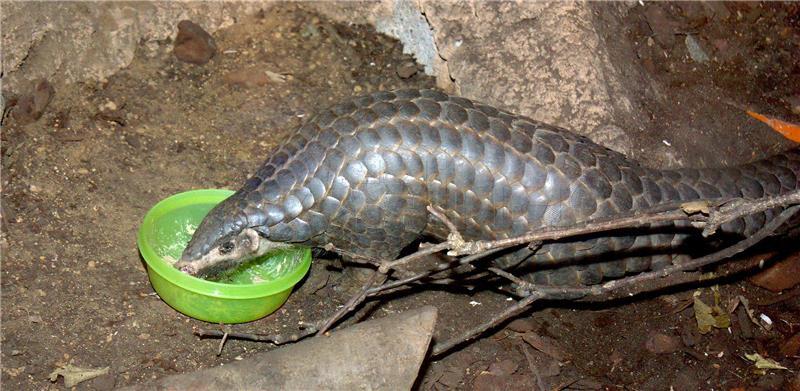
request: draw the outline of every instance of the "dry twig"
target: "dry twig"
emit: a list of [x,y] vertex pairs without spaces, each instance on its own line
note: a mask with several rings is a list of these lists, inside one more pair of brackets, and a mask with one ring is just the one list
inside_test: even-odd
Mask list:
[[[635,288],[627,294],[632,295],[638,293],[655,290],[643,284],[644,282],[667,277],[677,272],[694,269],[713,264],[737,254],[756,244],[771,234],[788,220],[799,210],[800,206],[792,206],[784,211],[751,236],[731,246],[716,252],[679,265],[674,265],[660,270],[642,273],[596,285],[585,287],[546,287],[530,284],[514,276],[501,271],[501,275],[510,279],[527,291],[524,298],[483,324],[468,331],[457,337],[445,342],[436,344],[433,349],[433,355],[439,355],[487,330],[496,326],[513,316],[521,312],[534,302],[541,299],[567,298],[572,299],[582,298],[588,295],[597,296],[625,288]],[[695,282],[701,279],[703,275],[699,274]]]
[[[752,200],[738,199],[730,200],[710,199],[681,204],[674,203],[660,205],[645,212],[589,221],[566,227],[544,228],[517,237],[495,240],[464,241],[456,227],[439,208],[429,206],[427,210],[450,230],[447,240],[440,243],[421,247],[417,252],[393,261],[376,260],[329,245],[325,247],[358,262],[378,267],[359,292],[331,316],[300,334],[285,337],[243,333],[199,332],[200,336],[223,336],[276,343],[292,342],[314,333],[323,334],[338,321],[358,307],[366,298],[428,278],[434,278],[433,282],[452,282],[450,278],[435,278],[436,274],[476,261],[501,250],[521,245],[538,246],[543,242],[594,233],[626,228],[646,227],[654,224],[689,220],[695,227],[704,228],[703,234],[711,234],[723,224],[744,216],[770,209],[800,203],[800,190],[781,196]],[[434,346],[434,356],[443,353],[518,314],[540,299],[584,299],[618,293],[632,295],[673,285],[704,280],[715,276],[699,272],[689,272],[721,261],[747,249],[772,233],[798,210],[800,206],[789,207],[753,235],[732,246],[703,257],[655,271],[647,272],[591,286],[571,287],[543,286],[532,284],[502,269],[491,267],[479,276],[492,273],[513,282],[521,299],[487,322],[469,330],[460,336]],[[411,275],[401,267],[440,251],[460,258],[449,263],[437,265],[429,270]],[[392,273],[398,274],[401,279],[385,282]]]

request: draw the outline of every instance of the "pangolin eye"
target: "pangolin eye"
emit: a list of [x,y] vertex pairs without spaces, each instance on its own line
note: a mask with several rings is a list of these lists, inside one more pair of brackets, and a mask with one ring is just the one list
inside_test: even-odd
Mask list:
[[219,250],[220,254],[227,254],[231,252],[234,248],[234,244],[233,241],[227,241],[219,246]]

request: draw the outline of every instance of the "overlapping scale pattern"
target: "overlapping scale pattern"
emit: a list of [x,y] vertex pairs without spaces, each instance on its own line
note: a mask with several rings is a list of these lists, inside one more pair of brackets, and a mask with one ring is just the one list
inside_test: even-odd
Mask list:
[[[426,212],[428,204],[442,208],[468,239],[505,238],[545,226],[563,226],[586,220],[639,210],[664,202],[723,196],[758,197],[785,193],[799,187],[800,153],[796,150],[744,166],[716,169],[651,170],[569,131],[434,90],[402,90],[359,97],[319,113],[274,152],[241,191],[246,212],[265,216],[272,240],[302,242],[320,246],[327,243],[372,257],[395,258],[401,249],[424,234],[445,237],[446,229]],[[566,242],[546,244],[534,253],[526,249],[496,262],[506,265],[526,256],[531,279],[539,284],[586,284],[668,265],[681,255],[680,246],[690,239],[691,231],[655,227],[641,232],[618,232]],[[728,234],[749,235],[775,214],[774,209],[726,224],[723,228]]]

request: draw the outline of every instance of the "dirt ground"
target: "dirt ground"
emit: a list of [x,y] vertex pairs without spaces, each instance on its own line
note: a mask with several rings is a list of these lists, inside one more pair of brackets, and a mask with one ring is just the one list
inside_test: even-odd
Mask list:
[[[75,389],[107,389],[217,365],[273,348],[264,344],[231,340],[217,357],[217,340],[198,340],[191,330],[216,326],[184,317],[154,295],[136,247],[136,230],[146,211],[159,200],[178,192],[198,188],[237,188],[258,166],[273,146],[319,108],[359,93],[403,87],[431,87],[434,81],[411,68],[400,44],[365,27],[334,24],[296,5],[285,5],[244,20],[213,35],[220,52],[203,67],[180,62],[172,54],[172,42],[142,45],[132,65],[99,85],[58,85],[42,119],[25,125],[12,116],[3,123],[2,143],[2,385],[7,389],[64,389],[62,379],[52,384],[47,377],[57,366],[110,367],[109,374],[80,384]],[[759,328],[737,309],[730,327],[699,334],[691,300],[696,287],[707,304],[713,302],[709,286],[691,287],[614,303],[590,304],[550,303],[539,305],[524,316],[441,359],[429,362],[418,380],[419,389],[569,389],[680,390],[787,389],[797,381],[800,356],[788,349],[792,335],[800,346],[800,302],[797,289],[778,294],[753,286],[743,276],[722,282],[718,292],[723,308],[739,295],[747,298],[755,312],[773,319],[771,329]],[[741,160],[768,155],[791,145],[743,115],[736,136],[713,145],[693,145],[693,129],[722,127],[715,113],[749,106],[792,122],[800,121],[800,9],[795,5],[722,5],[727,19],[713,13],[700,18],[690,5],[649,4],[630,12],[626,36],[637,50],[618,61],[635,61],[652,73],[654,83],[677,98],[674,111],[653,110],[652,120],[641,129],[676,129],[671,136],[676,156],[702,157],[709,164],[727,159],[717,150],[738,151]],[[413,290],[370,303],[362,314],[377,317],[430,303],[440,308],[436,339],[446,339],[505,307],[509,301],[494,289],[453,289]],[[333,263],[320,261],[282,309],[271,316],[235,329],[268,333],[293,330],[299,321],[319,320],[347,299],[356,282]],[[684,35],[663,36],[657,26],[667,22],[697,38],[712,59],[702,64],[690,59]],[[778,361],[790,370],[759,370],[743,356],[754,352]],[[784,256],[800,255],[786,240],[773,242]],[[264,70],[285,76],[283,81],[264,78]],[[652,136],[639,138],[634,142],[663,142]],[[702,89],[704,104],[691,99]]]

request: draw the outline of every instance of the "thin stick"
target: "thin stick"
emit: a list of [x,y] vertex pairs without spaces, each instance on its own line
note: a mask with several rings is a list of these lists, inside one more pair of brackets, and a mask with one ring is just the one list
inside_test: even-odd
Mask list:
[[477,254],[470,255],[446,264],[440,264],[434,267],[433,269],[419,273],[403,279],[397,280],[372,288],[368,292],[368,296],[373,296],[388,290],[394,288],[409,284],[444,271],[450,270],[459,266],[469,264],[497,252],[502,250],[498,248]]
[[[494,240],[465,242],[455,226],[440,209],[428,206],[429,212],[444,223],[450,232],[446,241],[425,247],[414,253],[394,261],[380,261],[329,246],[325,248],[378,267],[359,293],[354,296],[319,328],[321,333],[327,331],[334,323],[353,310],[369,296],[408,284],[430,276],[471,262],[503,249],[520,245],[623,228],[647,226],[656,223],[683,220],[692,221],[694,226],[704,226],[712,231],[724,223],[749,214],[781,206],[800,202],[800,190],[778,197],[769,197],[756,200],[733,200],[720,209],[718,200],[704,200],[681,204],[664,204],[652,208],[647,212],[594,220],[565,227],[541,229],[513,238]],[[525,297],[489,321],[469,331],[458,338],[435,346],[434,353],[439,354],[466,340],[470,339],[520,312],[537,300],[544,298],[572,299],[598,296],[626,289],[629,295],[651,290],[653,286],[662,287],[679,282],[697,281],[710,277],[704,273],[685,273],[690,269],[695,269],[712,264],[741,252],[770,234],[793,215],[800,207],[796,206],[787,209],[752,236],[728,248],[683,264],[586,287],[558,287],[534,285],[498,268],[489,268],[492,272],[516,283]],[[449,249],[448,255],[469,255],[454,262],[437,266],[431,269],[384,285],[390,271],[407,275],[405,271],[398,268],[428,255]],[[223,333],[218,335],[229,338],[241,337],[245,339],[276,341],[291,341],[292,337],[286,338],[248,334]],[[452,281],[449,277],[435,280],[439,282]],[[312,331],[294,340],[310,335]]]
[[795,214],[799,210],[800,206],[794,206],[785,210],[753,235],[741,241],[734,245],[719,251],[679,265],[675,265],[661,270],[644,273],[612,281],[599,285],[578,288],[568,287],[549,287],[545,290],[514,277],[514,281],[523,285],[527,285],[526,289],[531,289],[528,296],[519,301],[491,319],[477,327],[473,328],[454,338],[434,346],[433,355],[437,356],[448,351],[455,346],[471,339],[521,312],[534,302],[540,299],[556,297],[560,295],[565,296],[580,297],[588,295],[596,296],[624,288],[639,285],[637,293],[651,290],[641,284],[642,282],[669,276],[674,273],[706,266],[728,258],[741,252],[752,246],[768,236]]
[[306,337],[314,334],[318,330],[312,325],[308,325],[308,327],[301,332],[289,335],[272,335],[234,332],[219,330],[197,330],[193,333],[198,336],[198,337],[231,339],[238,339],[259,342],[267,342],[275,345],[279,345],[291,342],[295,342]]
[[434,347],[432,355],[437,356],[448,351],[457,345],[474,338],[485,331],[518,314],[524,310],[534,302],[545,297],[544,293],[535,292],[522,299],[495,316],[491,320],[476,327],[468,330],[460,335],[445,342],[441,343],[437,343]]
[[705,237],[715,233],[720,226],[730,221],[749,215],[778,207],[800,203],[800,191],[794,191],[781,196],[773,197],[760,200],[756,202],[749,200],[738,199],[719,208],[719,213],[711,214],[707,221],[702,234]]
[[323,334],[328,331],[333,324],[344,316],[352,311],[360,304],[364,301],[370,288],[375,284],[381,284],[387,277],[385,274],[377,270],[373,273],[372,273],[361,289],[358,294],[354,295],[347,303],[326,320],[320,328],[317,334]]
[[[701,200],[684,203],[678,210],[651,212],[631,215],[624,217],[612,217],[593,220],[564,227],[540,229],[520,236],[499,240],[466,242],[459,246],[455,246],[447,254],[453,256],[479,253],[494,248],[505,248],[533,242],[564,239],[563,238],[607,231],[624,228],[632,228],[646,226],[655,223],[682,220],[692,220],[696,226],[705,225],[705,220],[711,220],[718,226],[748,214],[785,205],[790,205],[800,202],[800,190],[781,196],[751,200],[745,199],[736,199],[729,202],[735,206],[719,210],[711,208],[713,200]],[[709,217],[695,214],[696,212],[708,211]],[[738,212],[736,208],[746,208],[749,212],[744,213]]]
[[220,341],[218,348],[217,356],[220,356],[222,353],[223,348],[229,336],[229,332],[225,331]]
[[536,242],[562,239],[568,237],[590,234],[623,228],[632,228],[650,225],[654,223],[684,220],[690,217],[682,210],[668,212],[648,213],[615,219],[591,220],[587,222],[575,224],[567,227],[551,228],[536,230],[526,234],[510,238],[486,241],[482,240],[466,242],[461,246],[448,251],[448,255],[455,256],[479,253],[493,248],[506,248]]
[[[681,264],[670,266],[666,268],[654,271],[642,273],[622,279],[612,280],[594,287],[581,288],[586,294],[597,295],[609,292],[609,291],[640,284],[646,281],[667,277],[674,273],[689,270],[695,270],[718,262],[731,257],[751,247],[770,235],[800,210],[800,206],[794,206],[784,210],[782,213],[770,221],[754,234],[729,247],[716,252]],[[638,293],[647,290],[643,288],[636,292],[630,292],[630,294]]]

